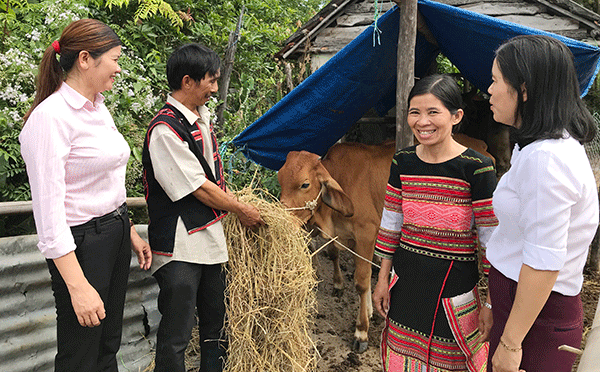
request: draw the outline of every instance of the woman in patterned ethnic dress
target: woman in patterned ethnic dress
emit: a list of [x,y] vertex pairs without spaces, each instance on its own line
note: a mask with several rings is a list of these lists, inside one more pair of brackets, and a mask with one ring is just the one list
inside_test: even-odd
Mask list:
[[[373,298],[378,312],[386,318],[381,347],[384,371],[484,371],[487,357],[488,344],[482,341],[487,338],[491,324],[483,324],[478,331],[478,316],[480,305],[477,289],[479,278],[477,236],[483,247],[498,223],[492,209],[492,194],[496,184],[496,177],[492,160],[459,144],[452,138],[452,128],[461,122],[463,115],[461,94],[455,81],[448,76],[432,75],[417,81],[409,96],[408,123],[420,144],[403,149],[395,154],[391,168],[380,229],[376,243],[376,254],[383,259]],[[486,274],[489,266],[482,253],[482,262]],[[390,284],[390,271],[393,266],[395,274]]]

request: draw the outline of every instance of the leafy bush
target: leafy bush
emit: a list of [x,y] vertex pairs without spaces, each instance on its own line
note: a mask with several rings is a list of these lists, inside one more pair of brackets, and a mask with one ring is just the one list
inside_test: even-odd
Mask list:
[[[23,161],[20,155],[18,137],[22,124],[22,118],[31,105],[34,96],[37,67],[44,51],[69,23],[80,18],[96,18],[109,25],[119,36],[124,45],[120,63],[122,70],[111,91],[105,92],[106,103],[118,127],[132,149],[126,180],[128,196],[141,196],[143,192],[141,178],[141,150],[147,124],[162,105],[168,92],[165,74],[165,62],[175,48],[187,42],[202,42],[223,57],[230,32],[234,30],[242,5],[246,8],[229,89],[228,107],[224,115],[225,125],[217,129],[221,142],[228,142],[284,96],[281,88],[284,75],[272,56],[281,46],[281,42],[294,31],[296,23],[308,20],[322,4],[322,0],[234,0],[230,1],[214,0],[29,0],[0,0],[0,24],[3,28],[0,47],[0,201],[30,200],[30,193]],[[259,185],[277,196],[278,190],[275,173],[248,161],[233,149],[226,147],[223,152],[229,182],[234,188],[249,183],[256,171]],[[7,234],[7,223],[0,221],[0,236]]]

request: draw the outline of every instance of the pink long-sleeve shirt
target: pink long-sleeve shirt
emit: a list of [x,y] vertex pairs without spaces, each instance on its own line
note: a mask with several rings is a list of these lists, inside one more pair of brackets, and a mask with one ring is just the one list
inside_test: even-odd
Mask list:
[[118,208],[126,200],[125,173],[130,151],[127,142],[118,131],[110,114],[103,103],[104,97],[98,93],[93,104],[67,84],[63,83],[60,88],[37,106],[31,114],[20,135],[21,153],[25,161],[32,193],[33,211],[39,240],[38,247],[44,256],[49,259],[59,258],[76,249],[70,227],[86,223],[93,218],[104,215]]

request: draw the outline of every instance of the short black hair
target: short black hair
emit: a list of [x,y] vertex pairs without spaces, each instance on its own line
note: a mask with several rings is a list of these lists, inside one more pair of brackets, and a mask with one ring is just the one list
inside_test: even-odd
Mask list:
[[[451,77],[447,75],[437,74],[432,74],[417,80],[410,92],[408,98],[408,106],[414,97],[426,94],[431,94],[441,101],[445,108],[453,115],[457,113],[459,109],[463,109],[463,101],[461,92],[455,80]],[[459,127],[462,123],[462,119],[461,122],[453,127],[453,132],[459,129]]]
[[213,51],[204,45],[197,43],[190,43],[180,47],[172,53],[167,62],[166,71],[167,69],[167,78],[170,88],[174,91],[181,89],[181,83],[184,76],[189,75],[195,81],[200,82],[207,74],[210,76],[216,76],[219,71],[221,62],[219,56]]
[[[516,114],[521,120],[521,125],[516,131],[516,140],[521,148],[539,139],[555,139],[562,138],[565,129],[574,138],[583,143],[591,141],[596,133],[596,124],[580,96],[580,90],[572,52],[564,43],[552,37],[541,35],[523,35],[512,38],[501,45],[496,52],[496,62],[504,80],[518,93]],[[527,91],[527,101],[523,100],[522,87]]]

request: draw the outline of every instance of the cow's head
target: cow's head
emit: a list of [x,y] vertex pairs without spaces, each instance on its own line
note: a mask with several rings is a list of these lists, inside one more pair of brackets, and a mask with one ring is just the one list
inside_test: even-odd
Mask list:
[[351,200],[344,192],[340,186],[331,176],[322,164],[319,156],[310,152],[302,151],[292,151],[287,156],[285,163],[278,172],[278,180],[281,186],[281,202],[286,206],[290,208],[301,208],[293,211],[295,215],[305,222],[308,222],[314,214],[314,210],[311,211],[307,204],[316,201],[316,205],[320,205],[321,200],[325,204],[346,217],[351,217],[354,213],[354,207]]

